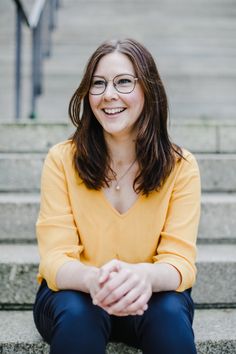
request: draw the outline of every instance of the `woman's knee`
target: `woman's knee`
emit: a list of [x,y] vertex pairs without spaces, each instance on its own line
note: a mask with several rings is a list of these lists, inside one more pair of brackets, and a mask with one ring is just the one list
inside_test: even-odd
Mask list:
[[176,354],[196,354],[196,350],[194,342],[194,334],[192,329],[193,309],[193,304],[189,293],[179,293],[173,291],[169,292],[166,292],[154,294],[150,300],[149,307],[140,320],[139,332],[143,349],[145,353],[156,353],[156,348],[158,347],[161,354],[171,353]]
[[54,323],[51,340],[51,353],[61,353],[59,348],[66,347],[69,353],[74,353],[75,349],[73,348],[80,348],[81,353],[100,353],[105,352],[105,348],[110,334],[110,319],[109,315],[105,313],[105,311],[98,307],[93,305],[91,298],[88,294],[71,291],[62,291],[57,297],[57,302],[61,304],[56,308]]
[[52,303],[52,307],[55,317],[59,315],[65,316],[77,319],[82,319],[86,316],[93,305],[89,296],[89,295],[78,292],[68,290],[64,290],[55,294]]
[[68,324],[71,326],[76,325],[76,327],[91,328],[100,325],[105,321],[107,321],[109,316],[99,307],[93,305],[92,300],[89,294],[81,293],[83,292],[70,291],[64,290],[66,291],[60,291],[55,297],[53,301],[54,302],[53,306],[54,316],[55,321],[60,321],[60,323]]
[[78,334],[82,335],[87,333],[100,332],[105,338],[109,335],[110,329],[110,319],[107,313],[99,307],[93,305],[90,295],[80,292],[68,290],[64,290],[57,292],[51,291],[48,287],[44,287],[38,297],[37,297],[34,309],[34,313],[35,323],[40,333],[46,341],[50,343],[53,337],[67,337],[68,332],[76,337]]
[[165,292],[157,294],[153,294],[149,304],[149,315],[153,316],[158,322],[158,318],[163,320],[164,319],[171,321],[176,320],[182,320],[180,319],[187,316],[191,324],[192,323],[193,317],[193,303],[189,292],[179,293],[180,292],[171,291],[169,292]]

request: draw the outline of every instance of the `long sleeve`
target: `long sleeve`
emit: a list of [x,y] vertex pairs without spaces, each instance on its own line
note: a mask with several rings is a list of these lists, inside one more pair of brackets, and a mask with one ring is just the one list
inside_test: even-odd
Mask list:
[[153,262],[168,263],[174,266],[181,273],[181,283],[177,291],[181,292],[190,287],[194,284],[196,276],[196,269],[195,265],[196,255],[196,242],[200,213],[200,198],[201,192],[199,171],[197,163],[194,157],[190,154],[188,154],[185,160],[181,160],[178,173],[176,175],[175,181],[170,200],[167,214],[164,226],[161,233],[157,249],[157,255],[153,257]]
[[58,269],[65,263],[69,261],[78,261],[83,248],[79,243],[79,235],[75,223],[71,207],[64,167],[57,149],[52,148],[49,152],[45,160],[42,173],[41,186],[41,203],[39,216],[36,225],[36,230],[40,255],[40,260],[38,280],[45,279],[52,290],[57,291],[56,281],[55,281]]

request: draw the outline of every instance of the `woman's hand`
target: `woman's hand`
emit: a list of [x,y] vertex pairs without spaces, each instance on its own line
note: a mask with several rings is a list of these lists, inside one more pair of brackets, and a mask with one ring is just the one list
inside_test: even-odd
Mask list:
[[138,315],[142,315],[148,307],[147,304],[152,294],[152,286],[145,268],[142,264],[130,264],[116,260],[112,260],[100,268],[100,275],[94,291],[91,295],[93,299],[93,303],[101,307],[109,313],[117,316]]

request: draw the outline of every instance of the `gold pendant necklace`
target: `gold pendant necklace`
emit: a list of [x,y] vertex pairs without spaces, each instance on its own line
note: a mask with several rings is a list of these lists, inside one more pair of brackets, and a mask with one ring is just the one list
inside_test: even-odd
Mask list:
[[118,191],[120,191],[121,187],[120,186],[120,182],[128,173],[129,172],[136,161],[136,158],[130,165],[123,175],[117,180],[116,178],[115,190]]

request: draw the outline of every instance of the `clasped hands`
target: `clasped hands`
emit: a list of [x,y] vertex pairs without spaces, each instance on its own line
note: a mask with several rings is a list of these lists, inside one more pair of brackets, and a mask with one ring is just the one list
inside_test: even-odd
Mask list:
[[111,315],[121,316],[134,315],[141,315],[148,309],[148,302],[152,294],[152,289],[151,282],[148,277],[144,264],[130,264],[117,260],[112,260],[99,269],[95,277],[91,278],[89,289],[94,305],[98,305]]

